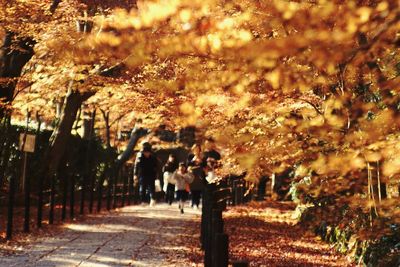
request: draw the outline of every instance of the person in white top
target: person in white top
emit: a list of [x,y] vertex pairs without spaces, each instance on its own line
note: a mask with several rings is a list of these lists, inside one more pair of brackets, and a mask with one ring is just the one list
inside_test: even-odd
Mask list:
[[206,176],[205,178],[208,183],[213,183],[219,179],[220,178],[216,175],[215,170],[216,160],[212,158],[208,158],[207,160],[207,164],[205,168],[206,172]]
[[188,186],[187,185],[193,182],[194,178],[194,176],[191,171],[191,168],[187,169],[185,163],[181,162],[179,165],[178,169],[173,173],[172,178],[172,179],[175,183],[175,190],[177,194],[177,199],[179,203],[179,208],[182,214],[183,212],[184,214],[184,201],[186,201],[188,192],[187,190]]

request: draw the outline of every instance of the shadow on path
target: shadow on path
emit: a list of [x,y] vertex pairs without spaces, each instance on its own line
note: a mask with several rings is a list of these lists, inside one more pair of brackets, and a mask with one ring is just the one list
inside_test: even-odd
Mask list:
[[144,206],[133,206],[125,207],[113,212],[99,215],[90,216],[83,222],[64,225],[65,230],[53,237],[46,237],[24,248],[22,252],[5,257],[0,258],[0,266],[88,266],[92,267],[113,266],[176,266],[177,260],[170,260],[175,257],[185,257],[178,251],[190,250],[183,245],[181,239],[191,240],[191,242],[197,242],[198,238],[190,231],[198,226],[197,222],[200,212],[196,210],[188,209],[184,215],[180,214],[176,205],[171,206],[163,204],[159,204],[154,207]]

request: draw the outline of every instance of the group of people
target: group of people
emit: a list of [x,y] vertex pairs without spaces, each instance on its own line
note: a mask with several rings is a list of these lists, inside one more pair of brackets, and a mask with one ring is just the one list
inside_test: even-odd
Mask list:
[[[206,183],[211,183],[216,177],[214,170],[217,163],[221,157],[214,147],[213,142],[203,154],[200,146],[196,144],[193,146],[187,160],[179,162],[174,154],[170,154],[167,161],[162,169],[163,184],[162,190],[165,194],[165,202],[171,205],[175,199],[178,201],[178,206],[181,213],[184,213],[184,204],[190,193],[191,199],[191,206],[194,208],[199,208],[202,191]],[[151,143],[143,143],[141,151],[137,155],[134,167],[134,178],[139,184],[140,197],[142,202],[146,202],[147,194],[150,199],[150,206],[155,205],[155,199],[156,183],[161,184],[161,181],[157,181],[157,172],[158,160],[152,151]]]

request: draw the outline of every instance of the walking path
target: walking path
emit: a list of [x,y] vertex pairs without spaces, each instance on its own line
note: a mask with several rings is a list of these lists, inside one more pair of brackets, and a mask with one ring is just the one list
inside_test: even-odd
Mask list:
[[196,217],[200,216],[200,211],[186,208],[185,213],[181,215],[176,205],[158,204],[154,207],[144,206],[129,206],[107,214],[90,216],[85,221],[66,225],[64,231],[53,237],[40,239],[24,248],[24,252],[0,258],[0,266],[21,266],[25,267],[32,266],[48,267],[53,266],[85,266],[89,267],[116,266],[189,266],[185,252],[193,248],[185,247],[185,243],[190,244],[199,240],[195,233],[198,233],[198,221]]
[[[176,202],[174,205],[158,204],[154,207],[137,205],[125,207],[117,210],[96,215],[87,215],[85,220],[64,225],[62,230],[52,232],[33,241],[26,242],[20,251],[13,250],[11,254],[0,256],[0,266],[14,267],[27,267],[31,266],[46,267],[55,266],[59,267],[68,266],[106,267],[125,266],[176,266],[180,267],[197,266],[203,266],[203,255],[199,247],[200,217],[200,211],[187,207],[184,214],[180,214]],[[345,256],[338,253],[331,247],[297,225],[293,218],[294,204],[269,201],[250,203],[244,206],[229,207],[228,211],[224,212],[225,230],[230,236],[230,260],[248,260],[251,266],[277,266],[281,267],[300,266],[308,267],[313,266],[335,267],[354,266]]]

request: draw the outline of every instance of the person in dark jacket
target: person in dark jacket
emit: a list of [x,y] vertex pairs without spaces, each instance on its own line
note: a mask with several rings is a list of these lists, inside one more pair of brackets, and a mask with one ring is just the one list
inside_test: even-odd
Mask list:
[[194,178],[193,182],[189,185],[192,199],[191,200],[191,207],[195,207],[199,208],[201,193],[204,188],[204,185],[205,173],[201,164],[197,164],[189,167],[189,168],[193,174]]
[[211,159],[215,161],[216,164],[220,159],[221,161],[221,154],[217,151],[215,143],[213,139],[210,139],[206,141],[206,148],[204,152],[203,153],[203,163],[202,161],[203,166],[206,166],[208,163],[209,159]]
[[192,148],[192,152],[193,153],[188,156],[188,164],[189,168],[193,174],[194,178],[193,182],[190,184],[191,200],[191,206],[199,208],[201,193],[204,188],[205,178],[206,174],[205,174],[202,162],[201,151],[201,149],[199,145],[194,145]]
[[155,203],[154,195],[155,191],[155,182],[157,175],[157,166],[158,162],[156,156],[152,153],[151,144],[146,142],[142,146],[142,150],[137,154],[134,167],[134,179],[139,181],[139,190],[142,202],[146,201],[147,191],[149,194],[150,200],[150,204],[152,207]]
[[164,179],[164,192],[166,193],[165,198],[166,204],[167,202],[170,206],[171,205],[174,199],[175,189],[175,184],[172,178],[173,173],[178,169],[178,163],[175,156],[172,154],[170,154],[167,162],[164,166],[162,170]]

